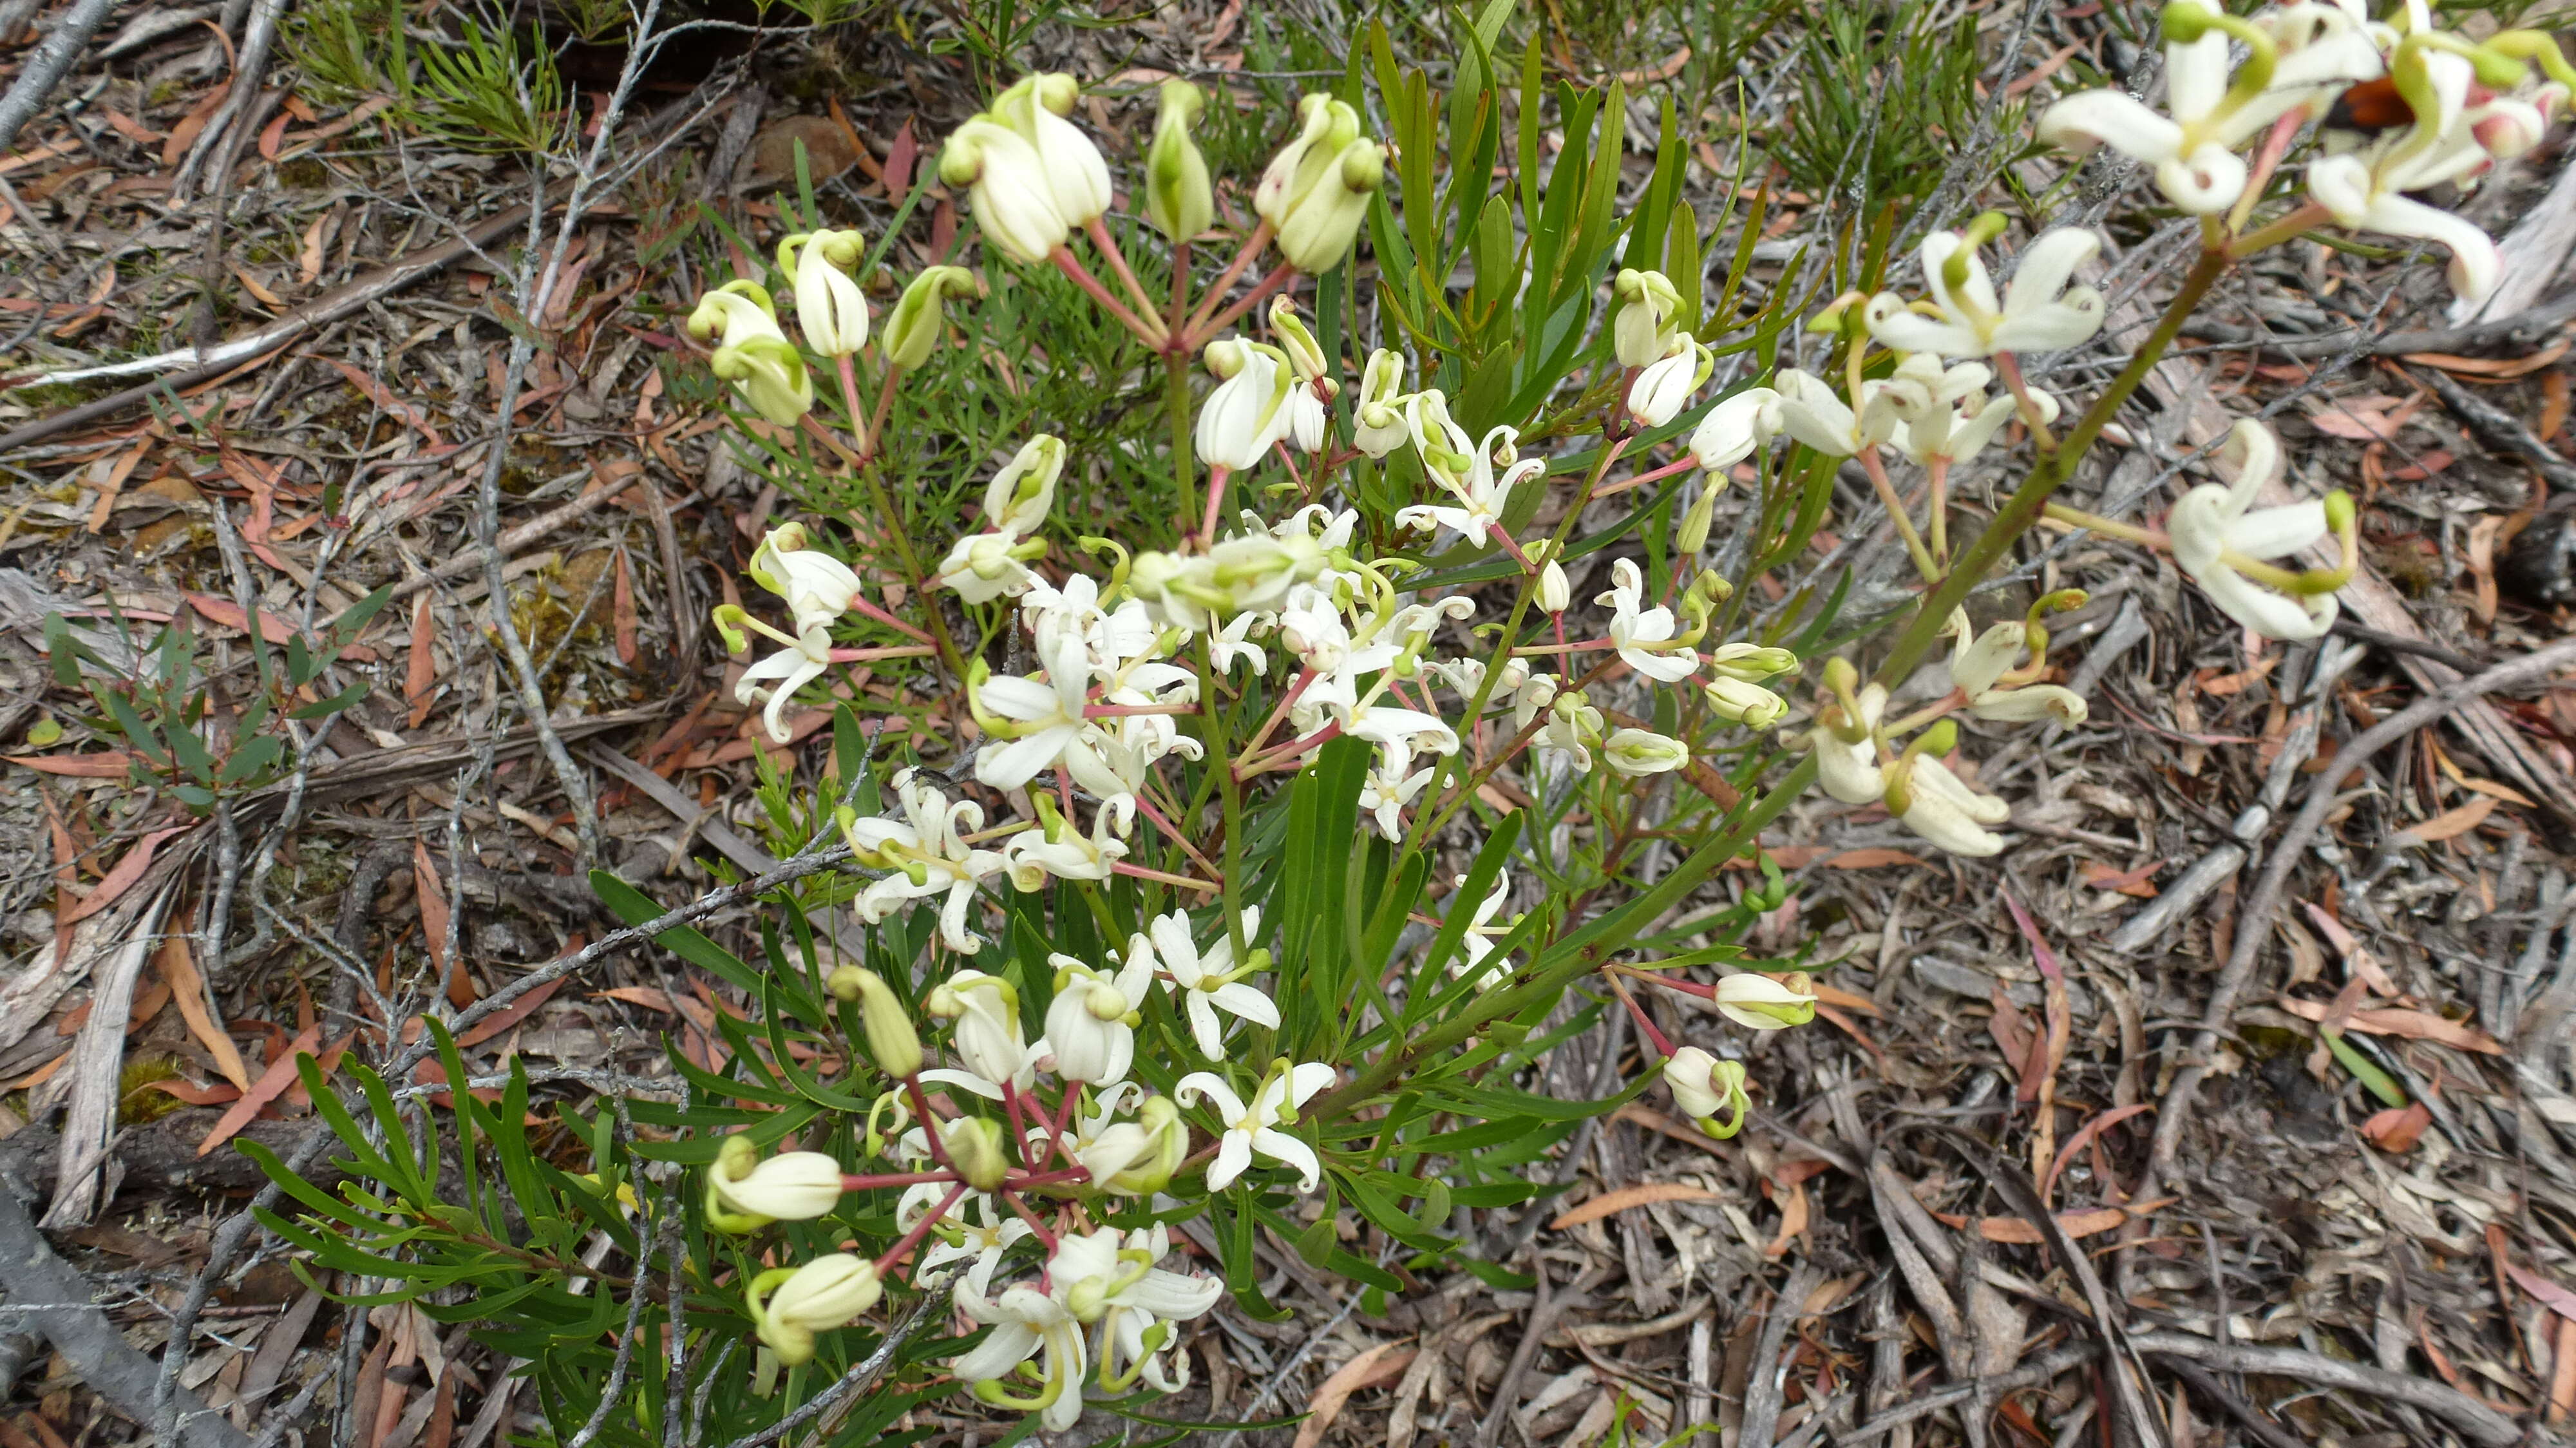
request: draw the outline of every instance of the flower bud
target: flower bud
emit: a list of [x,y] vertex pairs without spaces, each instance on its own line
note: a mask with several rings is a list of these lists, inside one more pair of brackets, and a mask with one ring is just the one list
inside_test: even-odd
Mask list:
[[1752,683],[1797,669],[1800,663],[1795,653],[1787,649],[1739,642],[1723,645],[1712,654],[1710,666],[1717,674]]
[[738,279],[704,295],[687,320],[686,329],[692,337],[702,341],[718,340],[718,346],[734,346],[757,337],[785,338],[777,323],[774,304],[766,290],[750,280]]
[[[816,1258],[796,1269],[774,1269],[754,1279],[746,1298],[759,1337],[786,1366],[799,1366],[813,1359],[816,1333],[845,1326],[880,1301],[882,1285],[874,1263],[851,1254],[835,1253]],[[763,1304],[761,1295],[774,1285],[774,1291]]]
[[753,336],[740,343],[720,346],[710,358],[710,370],[721,379],[732,383],[738,395],[766,420],[778,426],[792,425],[813,406],[813,382],[800,353],[781,335]]
[[1622,269],[1614,280],[1614,294],[1621,304],[1613,323],[1614,345],[1618,361],[1624,367],[1643,367],[1665,356],[1677,340],[1672,321],[1680,300],[1678,290],[1663,272]]
[[[1294,300],[1286,295],[1274,297],[1269,309],[1269,318],[1280,347],[1288,358],[1296,376],[1303,382],[1333,381],[1333,369],[1313,334],[1298,316]],[[1337,380],[1333,390],[1338,391]]]
[[943,304],[946,300],[983,296],[984,285],[966,268],[954,266],[935,266],[925,269],[908,286],[887,319],[880,345],[889,365],[910,371],[925,365],[944,328]]
[[987,239],[1012,258],[1030,265],[1042,264],[1067,239],[1072,223],[1057,208],[1047,167],[1035,145],[1015,129],[986,115],[977,115],[954,131],[944,146],[938,171],[944,184],[970,188],[973,212]]
[[917,1075],[925,1059],[919,1038],[904,1002],[876,972],[845,965],[834,972],[826,987],[843,1000],[858,1001],[871,1056],[887,1076],[900,1080]]
[[1539,575],[1536,603],[1543,611],[1551,615],[1561,614],[1571,605],[1570,581],[1562,565],[1550,558],[1543,566]]
[[787,238],[780,246],[781,263],[794,279],[797,320],[810,348],[821,355],[839,357],[855,354],[867,341],[870,319],[867,301],[849,272],[864,256],[864,238],[856,231],[825,231]]
[[1717,985],[1714,1001],[1721,1013],[1739,1024],[1755,1030],[1773,1030],[1811,1022],[1816,1011],[1813,998],[1769,977],[1747,972],[1726,977]]
[[1687,406],[1691,397],[1714,371],[1713,356],[1706,347],[1689,338],[1678,339],[1674,351],[1642,368],[1630,389],[1627,402],[1629,417],[1640,427],[1651,428],[1666,425]]
[[1147,1098],[1138,1109],[1137,1123],[1149,1137],[1149,1150],[1124,1169],[1113,1174],[1105,1185],[1121,1195],[1148,1196],[1164,1190],[1187,1157],[1189,1134],[1187,1124],[1180,1119],[1177,1106],[1168,1098],[1159,1095]]
[[1724,485],[1723,474],[1714,474],[1702,487],[1698,496],[1686,513],[1678,531],[1676,542],[1678,550],[1685,558],[1694,557],[1705,547],[1712,527],[1714,504]]
[[1057,73],[1027,75],[997,97],[989,115],[1025,139],[1036,156],[1048,205],[1068,227],[1082,228],[1101,216],[1114,198],[1106,163],[1096,145],[1067,119],[1079,95],[1079,85],[1073,76]]
[[1411,436],[1400,395],[1406,370],[1402,354],[1384,349],[1372,350],[1364,369],[1354,419],[1355,441],[1360,450],[1373,459],[1382,459],[1407,442]]
[[1787,702],[1765,687],[1721,673],[1703,686],[1704,697],[1713,713],[1757,731],[1771,727],[1787,714]]
[[1204,105],[1202,91],[1188,81],[1172,78],[1161,83],[1158,119],[1147,154],[1144,205],[1149,221],[1174,244],[1185,243],[1207,229],[1214,217],[1212,185],[1206,164],[1190,132]]
[[1000,1123],[977,1117],[962,1117],[949,1123],[942,1133],[942,1141],[952,1164],[963,1180],[975,1190],[990,1192],[998,1189],[1005,1179],[1009,1163],[1003,1147],[1004,1130]]
[[[715,1194],[728,1210],[778,1220],[807,1220],[823,1216],[834,1208],[842,1193],[843,1172],[837,1161],[825,1152],[797,1151],[780,1153],[737,1175],[728,1175],[733,1163],[721,1154],[716,1168],[710,1170]],[[746,1140],[738,1135],[727,1141]]]
[[1681,769],[1690,762],[1689,750],[1682,742],[1654,732],[1624,726],[1611,734],[1603,746],[1603,758],[1615,773],[1631,778]]
[[[1718,1139],[1730,1138],[1740,1130],[1750,1103],[1744,1087],[1745,1069],[1740,1062],[1718,1059],[1698,1047],[1682,1047],[1665,1063],[1664,1076],[1678,1109],[1697,1122],[1705,1134]],[[1721,1124],[1717,1113],[1731,1110],[1731,1120]]]
[[1204,348],[1203,358],[1210,371],[1223,379],[1202,404],[1195,425],[1194,447],[1202,463],[1242,471],[1258,466],[1274,443],[1284,438],[1293,419],[1285,406],[1294,380],[1283,354],[1274,348],[1237,339],[1220,339]]
[[1301,133],[1275,156],[1256,191],[1255,210],[1274,227],[1280,252],[1299,271],[1317,275],[1338,265],[1349,250],[1373,194],[1383,183],[1384,147],[1361,137],[1358,113],[1346,103],[1320,93],[1306,95],[1299,104]]
[[1037,532],[1051,508],[1053,493],[1068,453],[1063,439],[1045,433],[1032,436],[990,482],[984,500],[984,526],[990,530],[1022,537]]

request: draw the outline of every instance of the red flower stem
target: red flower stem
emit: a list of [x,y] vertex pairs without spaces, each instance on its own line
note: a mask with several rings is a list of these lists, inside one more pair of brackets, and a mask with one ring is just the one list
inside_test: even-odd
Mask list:
[[1594,500],[1636,488],[1697,466],[1697,457],[1686,455],[1682,459],[1655,469],[1623,479],[1596,489],[1593,495]]
[[1157,306],[1141,285],[1103,219],[1096,216],[1088,224],[1085,232],[1107,260],[1141,314],[1154,317]]
[[1232,323],[1253,306],[1294,279],[1297,273],[1293,265],[1284,262],[1269,274],[1250,292],[1190,334],[1189,343],[1194,349]]
[[928,633],[860,597],[854,596],[851,601],[851,609],[872,620],[886,625],[923,643],[933,642]]
[[1213,876],[1222,877],[1222,871],[1200,851],[1181,830],[1140,794],[1135,798],[1138,812],[1177,845],[1200,867]]
[[904,1085],[913,1104],[917,1119],[921,1122],[932,1155],[942,1168],[954,1172],[956,1168],[949,1156],[936,1124],[938,1119],[932,1112],[916,1077],[905,1077]]
[[1214,894],[1222,891],[1222,884],[1168,873],[1130,864],[1122,860],[1113,863],[1111,870],[1115,873]]
[[835,663],[866,662],[886,659],[931,656],[937,653],[936,645],[926,644],[869,648],[845,648],[832,650],[829,655]]
[[1661,1056],[1669,1058],[1675,1054],[1675,1048],[1616,976],[1605,973],[1605,979],[1627,1008],[1637,1025]]
[[1232,469],[1223,464],[1212,464],[1210,468],[1210,490],[1199,535],[1203,547],[1213,546],[1222,508],[1223,500]]
[[1057,1235],[1036,1217],[1016,1194],[1006,1190],[1001,1194],[1004,1202],[1027,1223],[1049,1253],[1053,1253],[1058,1245]]
[[1059,245],[1049,256],[1059,270],[1093,298],[1095,302],[1149,346],[1159,351],[1167,337],[1157,323],[1150,323],[1137,315],[1108,291],[1069,250]]
[[1243,757],[1248,758],[1262,749],[1271,735],[1300,696],[1320,676],[1312,668],[1304,670],[1244,748]]
[[960,1181],[942,1200],[875,1262],[875,1270],[881,1277],[888,1273],[914,1249],[959,1201],[969,1188]]
[[867,1175],[863,1174],[843,1174],[842,1190],[849,1191],[913,1185],[930,1182],[953,1181],[958,1179],[954,1172],[942,1171]]
[[1274,227],[1265,219],[1257,225],[1235,257],[1208,290],[1188,325],[1175,335],[1176,339],[1194,336],[1202,331],[1205,315],[1252,262],[1274,234]]

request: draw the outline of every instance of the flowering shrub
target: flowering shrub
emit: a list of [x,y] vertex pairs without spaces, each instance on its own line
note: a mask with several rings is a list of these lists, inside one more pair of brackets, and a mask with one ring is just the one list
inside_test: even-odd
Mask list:
[[[937,173],[970,202],[983,268],[928,267],[877,320],[867,290],[883,245],[809,217],[777,246],[776,271],[714,288],[686,319],[758,462],[820,514],[767,532],[746,571],[765,598],[714,617],[774,741],[832,702],[830,767],[766,791],[778,837],[804,863],[764,896],[758,967],[684,926],[658,938],[740,991],[721,1057],[674,1052],[686,1103],[636,1100],[585,1126],[594,1175],[523,1169],[478,1206],[442,1204],[414,1148],[363,1148],[395,1198],[298,1196],[317,1215],[285,1229],[329,1263],[382,1275],[400,1253],[546,1319],[519,1336],[561,1422],[656,1441],[672,1411],[737,1432],[877,1387],[836,1429],[849,1442],[950,1386],[1054,1428],[1188,1381],[1187,1325],[1225,1298],[1265,1316],[1254,1242],[1264,1232],[1381,1298],[1437,1264],[1513,1282],[1453,1219],[1538,1196],[1531,1169],[1570,1128],[1660,1082],[1702,1131],[1733,1135],[1757,1092],[1738,1034],[1673,1043],[1634,990],[1691,992],[1744,1032],[1802,1025],[1817,1007],[1799,962],[1745,960],[1735,938],[1784,888],[1710,886],[1807,789],[1885,812],[1938,850],[1994,856],[2011,813],[1962,752],[1970,735],[2085,719],[2085,699],[2050,681],[2048,618],[2084,596],[2047,592],[1981,622],[1967,602],[2041,516],[2167,551],[2221,612],[2259,635],[2314,638],[2354,564],[2354,510],[2341,495],[2261,506],[2284,472],[2277,440],[2250,419],[2158,531],[2070,511],[2049,499],[2225,269],[2272,244],[2335,225],[2439,242],[2464,295],[2494,284],[2494,246],[2468,222],[2403,195],[2535,145],[2575,76],[2545,38],[2512,31],[2478,42],[2433,30],[2419,0],[2382,25],[2351,4],[2293,3],[2244,19],[2178,0],[2164,9],[2168,112],[2108,91],[2065,97],[2038,121],[2044,140],[2127,152],[2202,229],[2201,253],[2150,337],[2082,411],[2026,380],[2021,358],[2087,343],[2106,323],[2106,299],[2082,281],[2103,239],[2064,227],[2024,238],[1999,289],[1987,258],[2012,228],[1998,213],[1922,241],[1918,286],[1839,296],[1802,322],[1817,369],[1763,367],[1803,319],[1748,298],[1749,233],[1715,295],[1669,143],[1634,213],[1617,218],[1623,98],[1557,96],[1566,142],[1541,193],[1535,58],[1521,96],[1515,183],[1482,189],[1506,136],[1493,89],[1452,101],[1444,136],[1423,79],[1377,67],[1396,148],[1373,138],[1352,93],[1306,95],[1237,226],[1192,138],[1204,97],[1175,80],[1128,187],[1079,123],[1073,76],[1028,76],[947,138]],[[1095,456],[1034,424],[988,450],[980,502],[922,537],[888,475],[932,421],[901,407],[916,378],[986,363],[979,313],[1071,287],[1117,345],[992,359],[997,370],[1081,368],[1094,407],[1150,414],[1158,431]],[[1825,525],[1894,531],[1921,587],[1887,622],[1844,617],[1850,577],[1761,592]],[[1515,1079],[1552,1046],[1619,1011],[1636,1024],[1649,1068],[1606,1101],[1556,1101]],[[2347,87],[2386,79],[2414,119],[2378,134],[2320,131],[2299,200],[2283,169]],[[1991,452],[2023,476],[1974,536],[1954,536],[1953,477]],[[495,1109],[459,1097],[464,1144],[519,1141],[524,1084]],[[576,1221],[607,1234],[633,1275],[575,1270]],[[1844,463],[1865,477],[1880,513],[1830,517]],[[635,1184],[677,1167],[691,1189],[648,1208]],[[638,924],[663,908],[603,876],[606,899]],[[660,1355],[630,1348],[644,1321],[683,1324]],[[1931,659],[1941,681],[1900,714],[1897,693]],[[1350,259],[1364,239],[1377,268],[1366,312]],[[2341,559],[2304,570],[2280,562],[2331,538]],[[598,1334],[624,1316],[613,1377]],[[1065,502],[1115,530],[1066,529]],[[630,1367],[649,1391],[610,1411]]]

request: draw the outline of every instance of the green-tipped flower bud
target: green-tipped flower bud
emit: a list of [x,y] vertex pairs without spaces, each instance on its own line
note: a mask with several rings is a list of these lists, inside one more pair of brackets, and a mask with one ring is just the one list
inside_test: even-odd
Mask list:
[[1643,367],[1667,356],[1678,336],[1673,320],[1680,301],[1679,291],[1663,272],[1623,269],[1614,278],[1614,295],[1620,304],[1613,323],[1614,350],[1622,367]]
[[1207,229],[1214,217],[1212,186],[1207,166],[1190,132],[1205,103],[1201,89],[1184,79],[1165,79],[1160,88],[1160,110],[1146,159],[1145,209],[1150,222],[1174,244],[1184,243]]
[[847,982],[855,997],[860,1007],[869,1050],[881,1070],[894,1079],[909,1079],[921,1070],[924,1058],[921,1044],[904,1002],[881,977],[873,971],[845,966],[835,972],[830,986],[837,997],[846,977],[856,977]]
[[889,315],[882,330],[880,345],[889,364],[904,370],[918,369],[926,363],[944,331],[944,302],[984,296],[984,284],[962,266],[933,266],[926,269],[910,283]]
[[1278,248],[1293,267],[1311,275],[1331,270],[1348,253],[1373,193],[1383,185],[1385,148],[1360,136],[1360,117],[1350,105],[1320,93],[1306,95],[1300,102],[1301,133],[1276,155],[1256,191],[1255,210],[1274,227]]
[[1290,360],[1292,370],[1301,382],[1327,381],[1338,392],[1338,380],[1331,375],[1336,370],[1325,356],[1319,343],[1297,314],[1295,300],[1283,294],[1274,298],[1269,307],[1269,318],[1280,347]]
[[962,1179],[975,1190],[988,1192],[997,1190],[1005,1179],[1009,1164],[1004,1149],[1004,1130],[1001,1123],[977,1117],[962,1117],[948,1124],[941,1136],[949,1158]]
[[781,335],[751,337],[742,342],[719,347],[709,360],[710,370],[719,378],[733,384],[738,395],[772,425],[791,426],[813,406],[813,383],[801,353]]
[[1677,536],[1677,548],[1687,558],[1698,554],[1706,545],[1712,528],[1714,504],[1723,485],[1721,481],[1702,486],[1699,495],[1685,515]]

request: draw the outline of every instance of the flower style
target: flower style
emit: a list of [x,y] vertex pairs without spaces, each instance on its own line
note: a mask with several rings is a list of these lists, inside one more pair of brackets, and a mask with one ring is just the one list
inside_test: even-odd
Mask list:
[[876,1304],[883,1290],[874,1263],[849,1253],[833,1253],[812,1259],[799,1268],[764,1271],[748,1286],[746,1304],[759,1338],[787,1366],[798,1366],[813,1359],[816,1333],[844,1326]]
[[740,630],[749,629],[784,645],[779,651],[749,666],[736,683],[736,702],[748,706],[760,695],[762,685],[772,683],[763,712],[764,730],[773,741],[783,745],[792,741],[794,732],[783,717],[783,708],[798,689],[825,673],[831,662],[831,640],[828,630],[819,621],[791,637],[743,613],[737,606],[718,606],[715,623],[730,652],[739,652],[748,647],[748,639]]
[[1280,252],[1297,270],[1313,275],[1333,269],[1350,249],[1373,193],[1383,184],[1385,147],[1361,137],[1359,115],[1349,104],[1320,93],[1309,93],[1299,103],[1300,132],[1271,161],[1255,192],[1254,210],[1273,227]]
[[1997,687],[2018,662],[2031,637],[2029,624],[2021,620],[2002,620],[1975,636],[1963,609],[1955,610],[1949,627],[1955,641],[1951,672],[1952,685],[1966,697],[1974,717],[2003,722],[2031,722],[2050,718],[2074,725],[2084,722],[2090,713],[2082,697],[2060,685],[2027,682],[2009,688]]
[[1156,961],[1146,936],[1132,936],[1124,966],[1114,974],[1094,969],[1068,955],[1052,954],[1048,961],[1055,971],[1055,994],[1046,1016],[1047,1030],[1034,1054],[1053,1053],[1056,1073],[1064,1079],[1095,1085],[1115,1084],[1124,1078],[1133,1060],[1136,1011],[1153,981]]
[[1131,1283],[1106,1299],[1100,1348],[1102,1384],[1116,1390],[1139,1377],[1159,1392],[1176,1392],[1189,1385],[1189,1360],[1185,1351],[1172,1355],[1177,1374],[1164,1366],[1162,1354],[1174,1342],[1167,1323],[1191,1320],[1211,1309],[1224,1290],[1218,1279],[1167,1271],[1153,1266],[1170,1253],[1169,1227],[1159,1224],[1127,1233],[1119,1260],[1129,1265],[1121,1278]]
[[2104,323],[2105,301],[2093,288],[2068,284],[2076,270],[2100,251],[2100,237],[2086,228],[2057,228],[2043,233],[2022,250],[2018,269],[2001,300],[1977,250],[1977,241],[2003,224],[2000,216],[1979,219],[1966,233],[1936,231],[1925,238],[1919,251],[1931,300],[1913,311],[1895,293],[1881,292],[1869,302],[1865,317],[1873,338],[1893,350],[1954,358],[1982,358],[1998,352],[2032,352],[2064,349],[2091,339]]
[[1687,336],[1677,339],[1671,352],[1641,368],[1628,393],[1626,407],[1631,420],[1641,428],[1655,428],[1670,422],[1714,372],[1714,356],[1706,346]]
[[1444,526],[1464,535],[1472,546],[1482,546],[1491,539],[1508,539],[1502,520],[1513,490],[1523,482],[1545,475],[1546,459],[1518,457],[1516,428],[1495,426],[1477,443],[1449,417],[1443,395],[1434,389],[1407,399],[1406,418],[1409,433],[1432,480],[1457,500],[1458,506],[1418,505],[1402,508],[1396,515],[1397,525],[1432,534]]
[[865,238],[854,230],[791,234],[778,245],[780,267],[793,278],[797,320],[810,348],[823,356],[842,357],[857,353],[866,343],[871,319],[866,299],[850,273],[865,257]]
[[[2249,564],[2293,554],[2324,538],[2340,522],[2348,534],[2351,505],[2342,495],[2253,511],[2251,505],[2265,484],[2279,477],[2284,466],[2277,439],[2264,425],[2249,419],[2236,422],[2221,454],[2239,467],[2234,485],[2202,484],[2191,489],[2170,511],[2166,525],[2176,563],[2224,613],[2242,625],[2270,638],[2299,641],[2321,637],[2337,617],[2338,603],[2331,591],[2287,593],[2251,580],[2241,571]],[[2298,575],[2299,579],[2339,585],[2349,568],[2324,575]]]
[[[1052,1296],[1029,1285],[1015,1285],[990,1298],[961,1280],[951,1292],[955,1305],[975,1322],[992,1325],[993,1332],[974,1350],[950,1361],[950,1367],[980,1401],[1018,1411],[1039,1413],[1044,1428],[1060,1433],[1081,1420],[1083,1398],[1082,1381],[1089,1367],[1083,1327]],[[1023,1363],[1042,1354],[1044,1360],[1034,1395],[1016,1395],[1004,1384]]]
[[[2309,3],[2286,6],[2252,23],[2217,14],[2199,0],[2173,0],[2163,10],[2168,116],[2113,88],[2085,91],[2062,98],[2039,118],[2037,138],[2081,156],[2105,144],[2152,168],[2157,187],[2179,208],[2194,215],[2214,215],[2234,205],[2246,187],[2249,169],[2234,150],[2293,110],[2313,114],[2343,87],[2379,76],[2381,60],[2360,21],[2340,5]],[[2231,84],[2230,37],[2246,41],[2252,53]]]
[[[1153,959],[1166,979],[1167,988],[1181,999],[1198,1050],[1209,1060],[1223,1060],[1223,1026],[1218,1010],[1275,1030],[1282,1022],[1276,1006],[1268,996],[1243,981],[1268,967],[1268,952],[1255,949],[1241,967],[1235,966],[1231,934],[1222,933],[1202,951],[1194,942],[1187,914],[1174,912],[1157,917],[1148,925]],[[1257,906],[1243,911],[1243,939],[1257,939],[1260,917]],[[1131,961],[1138,944],[1131,941]]]
[[1241,472],[1258,466],[1273,445],[1287,437],[1297,418],[1288,405],[1296,380],[1284,354],[1274,347],[1237,338],[1211,341],[1201,354],[1208,369],[1222,379],[1201,405],[1194,430],[1194,449],[1203,462]]
[[1207,1171],[1207,1189],[1220,1192],[1235,1182],[1258,1155],[1300,1171],[1300,1191],[1312,1192],[1320,1180],[1321,1164],[1311,1146],[1278,1128],[1293,1118],[1293,1111],[1335,1080],[1335,1068],[1324,1063],[1291,1064],[1284,1058],[1274,1063],[1247,1105],[1224,1079],[1210,1072],[1194,1072],[1179,1079],[1174,1095],[1185,1108],[1204,1098],[1215,1108],[1224,1125],[1217,1154]]
[[1767,387],[1751,387],[1727,397],[1710,410],[1690,436],[1688,449],[1702,470],[1721,483],[1728,468],[1766,446],[1784,427],[1781,393]]
[[962,836],[982,827],[982,807],[969,800],[950,801],[909,769],[897,774],[893,783],[907,819],[861,818],[846,808],[839,821],[858,864],[893,872],[869,885],[857,901],[857,912],[866,923],[874,924],[908,901],[945,893],[941,924],[943,943],[955,951],[970,952],[980,948],[980,939],[967,929],[965,918],[977,881],[1005,867],[1004,856],[968,846]]
[[1672,683],[1689,677],[1698,670],[1698,655],[1687,646],[1673,647],[1678,626],[1672,610],[1662,605],[1641,610],[1644,585],[1641,572],[1634,561],[1623,558],[1612,563],[1613,588],[1597,596],[1594,602],[1614,609],[1607,633],[1620,658],[1640,674],[1659,682]]

